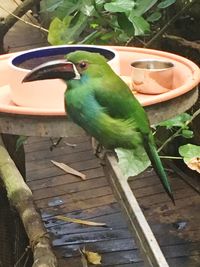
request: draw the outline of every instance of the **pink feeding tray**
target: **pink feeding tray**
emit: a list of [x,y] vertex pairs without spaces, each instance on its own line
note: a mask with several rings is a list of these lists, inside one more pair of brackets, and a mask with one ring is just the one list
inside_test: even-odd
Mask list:
[[[177,55],[165,52],[155,50],[139,48],[125,47],[112,46],[111,48],[115,50],[119,53],[120,67],[120,74],[125,81],[126,81],[129,86],[130,82],[131,70],[131,63],[136,60],[146,58],[151,58],[164,60],[171,61],[174,65],[174,78],[173,83],[172,90],[158,95],[148,95],[136,93],[135,96],[143,106],[153,105],[179,96],[191,90],[197,86],[200,81],[200,70],[196,64],[187,59]],[[13,80],[12,79],[12,73],[8,64],[8,62],[11,56],[16,54],[8,54],[0,56],[0,112],[19,114],[32,115],[47,115],[52,116],[61,115],[65,115],[64,107],[62,106],[54,109],[50,108],[38,108],[18,106],[14,104],[11,100],[11,90],[9,81]]]

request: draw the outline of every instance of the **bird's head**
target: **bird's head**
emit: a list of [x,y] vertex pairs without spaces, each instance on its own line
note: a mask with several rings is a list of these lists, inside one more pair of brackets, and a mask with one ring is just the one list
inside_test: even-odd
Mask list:
[[86,75],[94,77],[102,76],[105,71],[109,71],[110,67],[107,63],[106,59],[102,55],[95,53],[84,51],[74,51],[76,52],[69,53],[66,57],[66,59],[49,61],[49,62],[40,65],[35,68],[28,73],[24,78],[22,82],[28,82],[37,80],[52,79],[57,79],[55,78],[66,80],[64,81],[75,79],[81,79],[82,76]]

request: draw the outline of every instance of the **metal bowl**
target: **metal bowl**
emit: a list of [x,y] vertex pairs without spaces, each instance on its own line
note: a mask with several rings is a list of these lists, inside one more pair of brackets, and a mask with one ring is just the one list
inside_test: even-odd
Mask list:
[[158,94],[166,92],[172,89],[173,83],[173,73],[174,65],[172,62],[159,60],[157,59],[140,59],[142,60],[138,60],[131,63],[132,68],[131,79],[131,83],[132,89],[140,93],[147,94]]

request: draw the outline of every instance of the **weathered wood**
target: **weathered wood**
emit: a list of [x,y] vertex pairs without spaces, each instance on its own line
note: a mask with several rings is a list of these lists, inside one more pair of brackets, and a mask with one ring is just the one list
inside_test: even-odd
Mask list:
[[[63,173],[63,171],[61,169],[57,168],[52,164],[52,167],[47,168],[49,169],[44,169],[40,176],[39,177],[40,171],[41,170],[36,169],[32,171],[26,173],[29,177],[30,175],[35,179],[37,180],[38,179],[55,176],[56,175],[62,175]],[[70,168],[71,167],[81,172],[91,169],[93,169],[99,167],[99,159],[93,158],[94,159],[77,162],[74,162],[70,164]]]
[[180,96],[172,99],[165,102],[159,103],[155,105],[144,107],[147,112],[150,122],[151,125],[156,124],[160,122],[176,116],[184,112],[193,106],[196,101],[197,101],[198,97],[198,88],[196,88],[191,91],[187,92],[187,93]]
[[[83,172],[88,172],[88,180],[83,182],[78,179],[68,175],[59,175],[51,176],[52,169],[45,178],[42,173],[47,173],[42,167],[35,178],[33,169],[29,174],[29,183],[38,199],[36,203],[41,210],[43,220],[48,230],[52,235],[55,241],[54,246],[60,264],[63,266],[70,264],[70,266],[81,266],[78,248],[84,246],[88,249],[99,252],[102,256],[104,266],[117,267],[121,261],[121,267],[129,266],[129,258],[132,252],[134,256],[134,250],[137,246],[133,242],[134,248],[131,248],[131,238],[128,234],[124,218],[121,217],[118,205],[112,194],[104,195],[105,187],[109,185],[102,186],[105,181],[102,167],[97,164],[98,167],[89,169]],[[131,178],[129,183],[152,230],[167,260],[171,267],[178,263],[177,267],[184,267],[193,266],[194,262],[191,255],[198,255],[198,245],[200,233],[198,215],[198,207],[199,199],[195,191],[190,190],[187,184],[177,177],[173,172],[169,172],[169,176],[176,198],[176,207],[173,206],[163,190],[158,178],[150,168],[148,171],[136,177]],[[56,159],[64,155],[68,156],[71,150],[73,161],[79,160],[79,144],[82,151],[88,151],[91,146],[90,142],[86,142],[81,137],[75,138],[71,139],[66,139],[66,142],[72,142],[77,144],[76,152],[70,147],[65,147],[62,142],[53,152],[49,152],[49,143],[47,139],[44,140],[33,138],[28,139],[27,147],[29,152],[27,154],[31,161],[27,163],[27,168],[37,166],[37,164],[43,157],[45,165],[48,161],[49,154],[53,156],[49,159]],[[109,228],[91,228],[54,219],[56,214],[62,214],[73,218],[77,218],[107,223]],[[186,229],[182,230],[176,230],[175,225],[178,220],[187,222]],[[131,266],[139,266],[144,267],[144,262],[131,263]],[[77,166],[84,166],[85,160],[82,158]],[[44,154],[38,160],[36,150]],[[70,200],[70,193],[71,189],[73,198]],[[180,261],[181,255],[183,255],[184,261]],[[118,257],[118,251],[123,252]],[[124,247],[129,251],[126,259],[127,252]],[[95,190],[95,182],[98,184]],[[97,191],[98,197],[94,196]],[[84,147],[80,146],[85,142]],[[50,189],[53,188],[52,195]],[[118,258],[123,256],[123,260]],[[114,257],[111,262],[110,257]],[[45,167],[49,168],[48,163]],[[119,231],[123,234],[118,235]],[[45,193],[45,185],[47,189]]]
[[144,259],[153,267],[167,267],[169,266],[165,259],[155,238],[139,206],[137,201],[130,188],[127,181],[123,176],[117,164],[117,162],[114,156],[107,154],[106,159],[105,171],[108,176],[114,192],[123,210],[126,215],[132,230],[138,241],[142,250]]
[[[80,182],[80,179],[70,174],[68,174],[64,175],[56,176],[52,177],[48,177],[34,181],[28,181],[28,185],[30,186],[32,190],[35,190],[49,187],[55,187],[61,185],[63,186],[67,184],[67,185],[71,183]],[[86,175],[87,179],[88,180],[93,179],[104,176],[103,169],[100,167],[92,169],[82,172]]]
[[[60,211],[62,211],[62,213],[67,213],[69,212],[83,210],[93,208],[97,208],[102,206],[111,204],[116,203],[116,199],[114,198],[113,194],[109,194],[111,195],[103,195],[91,199],[91,198],[84,200],[80,200],[68,203],[67,204],[67,205],[63,203],[63,206],[62,204],[57,206],[41,208],[41,213],[43,213],[43,217],[46,218],[51,216],[55,216],[60,214]],[[39,209],[41,207],[39,206],[43,204],[39,201],[38,201],[37,205]]]
[[51,249],[50,241],[42,223],[39,215],[35,209],[35,207],[33,203],[32,194],[30,190],[24,181],[24,180],[4,146],[2,139],[0,139],[0,172],[1,178],[5,186],[9,200],[18,212],[21,218],[30,241],[30,244],[33,250],[34,258],[34,262],[33,266],[36,267],[46,266],[51,267],[57,267],[57,261]]
[[12,114],[0,113],[0,132],[3,133],[30,136],[46,136],[50,137],[54,136],[58,137],[79,136],[85,134],[85,131],[71,121],[66,118],[66,116],[27,116]]

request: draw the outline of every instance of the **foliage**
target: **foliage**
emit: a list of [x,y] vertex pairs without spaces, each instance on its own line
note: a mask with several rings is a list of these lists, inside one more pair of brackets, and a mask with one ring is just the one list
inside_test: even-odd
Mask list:
[[183,158],[185,162],[187,162],[193,158],[197,157],[200,158],[200,146],[195,145],[191,144],[185,144],[187,145],[180,146],[179,149],[179,153]]
[[190,169],[195,170],[200,173],[200,146],[195,145],[191,144],[185,144],[187,145],[180,146],[179,149],[179,154],[182,156],[185,163]]
[[[189,125],[200,113],[200,109],[193,114],[194,115],[190,115],[187,113],[183,113],[169,120],[160,123],[158,126],[166,127],[167,129],[174,130],[173,134],[165,141],[159,149],[159,151],[163,149],[167,144],[173,141],[176,137],[181,136],[184,138],[191,138],[193,137],[193,133],[194,132],[189,129]],[[190,169],[195,170],[200,173],[200,146],[195,145],[191,144],[187,144],[179,147],[179,153],[186,164]]]
[[150,34],[150,23],[152,24],[160,19],[165,8],[173,4],[176,0],[165,0],[161,1],[155,0],[114,0],[110,1],[102,0],[44,0],[40,3],[42,8],[41,12],[49,12],[51,19],[49,30],[48,40],[52,45],[65,44],[69,44],[77,42],[83,43],[104,44],[123,44],[127,42],[135,36],[144,36]]
[[119,166],[121,170],[123,175],[127,178],[131,176],[135,176],[142,172],[143,171],[150,165],[150,161],[143,147],[144,146],[138,146],[136,149],[132,150],[131,150],[120,148],[115,149],[116,154],[117,154]]
[[157,125],[157,126],[161,126],[166,127],[166,129],[172,130],[176,130],[178,127],[181,130],[178,135],[175,136],[183,136],[185,138],[192,138],[193,136],[193,131],[190,130],[188,125],[187,122],[193,117],[189,114],[187,113],[183,113],[173,118],[162,122]]

